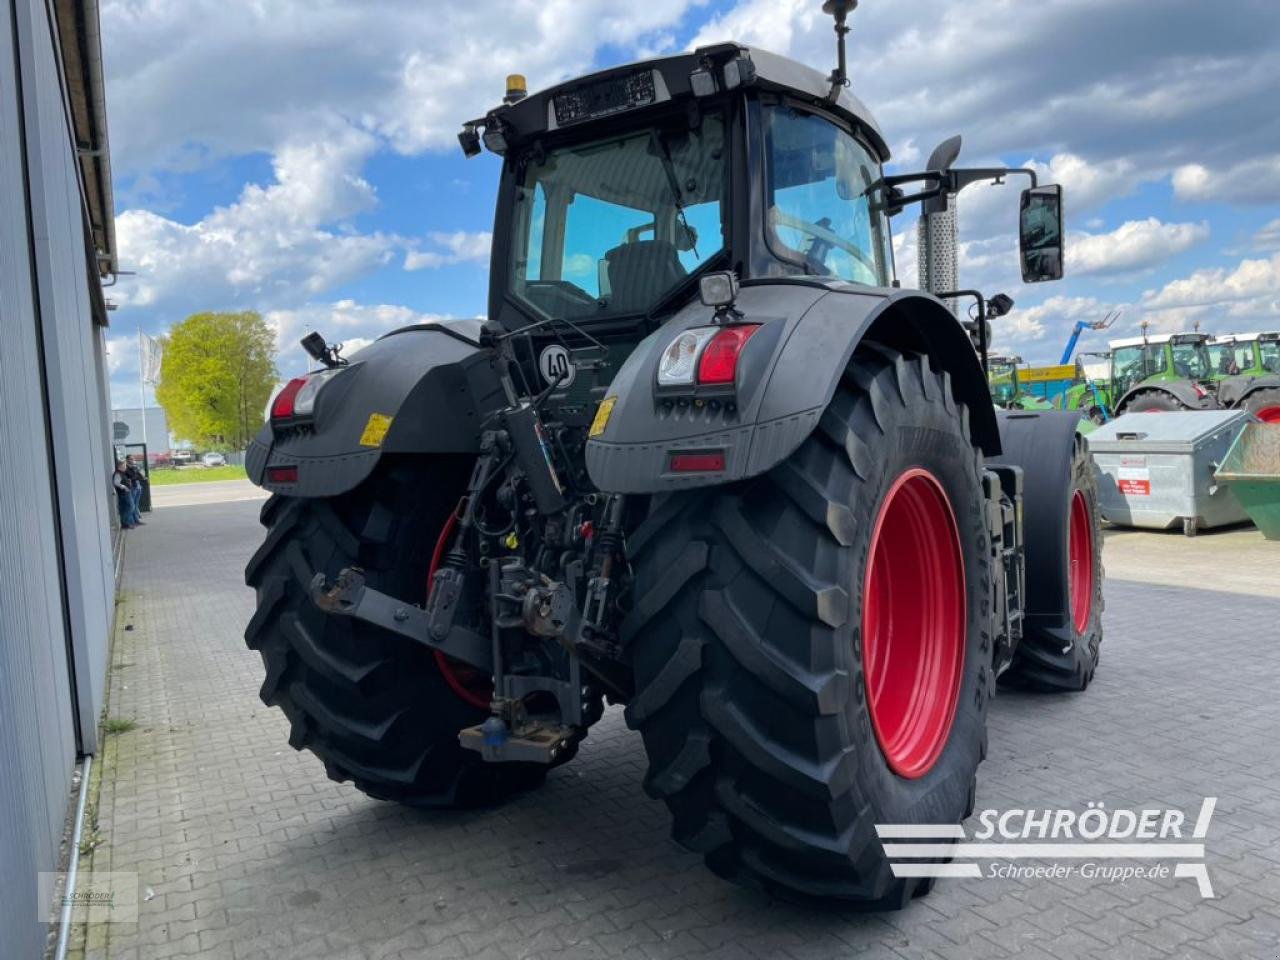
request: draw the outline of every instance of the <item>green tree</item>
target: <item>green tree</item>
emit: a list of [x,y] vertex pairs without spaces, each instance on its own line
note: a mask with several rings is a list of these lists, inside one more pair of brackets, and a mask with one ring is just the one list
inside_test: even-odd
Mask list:
[[239,450],[244,448],[263,424],[263,411],[278,377],[275,362],[274,332],[256,311],[237,313],[198,313],[172,326],[164,341],[164,350],[156,398],[165,411],[172,432],[179,438],[208,447]]

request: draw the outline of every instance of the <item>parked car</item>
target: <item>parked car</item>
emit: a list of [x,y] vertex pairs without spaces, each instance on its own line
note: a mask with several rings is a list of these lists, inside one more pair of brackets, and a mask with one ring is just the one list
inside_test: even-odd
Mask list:
[[188,465],[194,462],[196,458],[194,451],[187,449],[179,449],[172,452],[172,461],[175,466],[181,466]]
[[202,465],[206,467],[211,467],[226,466],[227,462],[225,456],[221,453],[211,451],[204,454],[201,458]]

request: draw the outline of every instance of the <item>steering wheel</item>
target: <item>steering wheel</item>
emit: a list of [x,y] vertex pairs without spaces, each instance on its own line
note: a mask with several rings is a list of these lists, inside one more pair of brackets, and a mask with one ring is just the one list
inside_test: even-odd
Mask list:
[[774,207],[771,213],[775,226],[782,226],[795,229],[831,247],[838,248],[850,254],[853,258],[870,271],[873,277],[877,275],[877,265],[863,250],[829,229],[794,216]]

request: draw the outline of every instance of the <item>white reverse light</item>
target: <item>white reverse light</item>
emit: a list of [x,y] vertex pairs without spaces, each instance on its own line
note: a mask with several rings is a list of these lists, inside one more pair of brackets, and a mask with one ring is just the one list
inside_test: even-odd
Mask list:
[[657,379],[660,386],[686,386],[694,383],[698,358],[704,346],[720,328],[710,327],[692,329],[682,333],[673,340],[664,351],[658,365]]
[[345,368],[338,367],[322,370],[308,375],[305,384],[298,390],[294,402],[294,416],[309,416],[313,413],[315,401],[320,390],[326,383]]

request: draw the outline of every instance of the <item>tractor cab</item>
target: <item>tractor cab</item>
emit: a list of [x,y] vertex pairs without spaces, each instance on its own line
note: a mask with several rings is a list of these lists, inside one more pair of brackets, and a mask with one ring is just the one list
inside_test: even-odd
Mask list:
[[489,318],[509,331],[552,318],[597,331],[641,329],[695,296],[701,274],[732,269],[744,283],[760,277],[816,276],[876,287],[891,287],[895,278],[888,218],[893,194],[880,170],[889,153],[883,134],[860,101],[817,71],[765,51],[729,43],[605,71],[526,96],[516,86],[503,105],[463,127],[463,150],[478,153],[480,141],[504,158],[495,223]]
[[1215,337],[1208,347],[1211,365],[1211,376],[1218,380],[1236,376],[1254,377],[1280,374],[1280,332],[1226,334]]
[[1110,341],[1112,390],[1114,396],[1120,397],[1141,383],[1185,380],[1202,382],[1211,380],[1212,362],[1208,347],[1210,335],[1201,333],[1179,333],[1130,338]]

